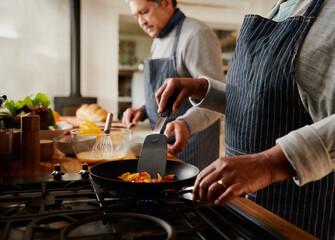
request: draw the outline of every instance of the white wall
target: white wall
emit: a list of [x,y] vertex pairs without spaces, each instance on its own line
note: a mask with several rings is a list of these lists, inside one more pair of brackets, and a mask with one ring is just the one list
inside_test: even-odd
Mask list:
[[70,53],[70,38],[69,9],[67,0],[51,0],[47,1],[41,0],[28,1],[22,0],[1,0],[0,6],[0,94],[7,94],[9,99],[19,100],[32,93],[39,92],[45,93],[51,98],[56,95],[68,95],[70,87],[69,77],[70,67],[69,55]]
[[[70,14],[69,0],[0,0],[0,7],[0,94],[6,94],[9,99],[19,100],[32,93],[41,92],[47,94],[51,101],[57,96],[70,96]],[[116,1],[104,0],[81,0],[81,95],[85,97],[98,97],[98,103],[108,110],[117,112],[118,82],[118,23],[119,9],[110,4]],[[121,6],[128,7],[123,1],[119,1]]]
[[119,16],[118,9],[110,5],[111,0],[82,0],[82,27],[83,25],[82,36],[82,94],[85,96],[92,95],[98,97],[98,103],[104,108],[109,111],[117,112],[118,86],[118,41],[119,37],[118,32],[118,20]]
[[[41,92],[47,94],[51,101],[57,96],[70,96],[70,15],[69,0],[0,0],[0,94],[6,94],[9,99],[19,100],[32,93]],[[82,0],[81,15],[81,94],[85,97],[98,97],[98,103],[108,110],[117,112],[118,84],[118,27],[119,15],[130,15],[129,6],[122,0]],[[189,16],[203,21],[216,28],[227,29],[238,29],[242,23],[244,14],[251,12],[263,14],[272,6],[275,1],[271,0],[182,0],[179,7]],[[193,3],[208,4],[197,6]]]

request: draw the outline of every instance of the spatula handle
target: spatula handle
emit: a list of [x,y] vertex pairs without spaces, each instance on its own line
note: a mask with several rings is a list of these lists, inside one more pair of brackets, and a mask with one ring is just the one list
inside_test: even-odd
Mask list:
[[161,111],[160,117],[169,117],[172,112],[173,105],[175,101],[178,96],[178,92],[174,92],[172,96],[169,99],[166,107],[162,113]]

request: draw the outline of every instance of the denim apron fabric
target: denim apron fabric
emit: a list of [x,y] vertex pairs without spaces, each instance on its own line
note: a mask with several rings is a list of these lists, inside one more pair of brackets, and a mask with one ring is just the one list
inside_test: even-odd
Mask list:
[[[228,71],[226,92],[227,104],[225,116],[225,132],[226,156],[233,156],[261,152],[274,146],[276,139],[294,130],[313,122],[309,114],[303,105],[298,92],[295,76],[295,65],[296,57],[299,47],[311,26],[314,17],[323,3],[323,0],[314,0],[303,16],[291,17],[280,23],[269,20],[256,15],[246,15],[239,36],[234,54]],[[334,189],[334,174],[330,174],[321,180],[307,184],[302,187],[297,186],[292,179],[272,184],[268,187],[258,191],[250,196],[254,200],[260,205],[316,236],[323,239],[334,239],[335,220]]]
[[[164,82],[166,78],[171,78],[178,77],[176,69],[176,59],[175,55],[180,33],[185,17],[183,17],[178,23],[171,57],[167,58],[151,59],[151,54],[148,60],[146,60],[145,73],[145,89],[146,113],[150,121],[151,127],[154,128],[159,118],[158,112],[158,107],[156,103],[155,94]],[[182,152],[175,155],[177,157],[188,163],[195,165],[199,168],[202,169],[218,158],[219,154],[220,121],[217,121],[205,130],[200,132],[195,135],[190,136],[188,143]],[[183,115],[192,105],[187,99],[182,105],[176,115],[172,114],[168,117],[167,122],[173,121],[179,116]],[[172,144],[175,140],[174,135],[167,141]]]

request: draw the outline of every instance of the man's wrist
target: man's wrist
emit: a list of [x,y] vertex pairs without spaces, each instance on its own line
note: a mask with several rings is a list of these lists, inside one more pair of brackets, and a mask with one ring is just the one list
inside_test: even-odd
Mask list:
[[177,119],[177,121],[181,121],[184,122],[184,123],[186,126],[188,130],[189,136],[191,131],[190,132],[190,128],[186,120],[182,118],[179,119]]
[[198,101],[200,102],[205,96],[208,90],[209,84],[207,79],[203,78],[198,78],[202,81],[199,81],[199,85],[196,92],[194,93],[192,97]]
[[261,153],[265,156],[264,158],[264,162],[268,167],[270,171],[272,182],[277,182],[285,180],[289,178],[291,178],[297,175],[295,170],[286,157],[283,151],[280,146],[281,145],[277,145]]

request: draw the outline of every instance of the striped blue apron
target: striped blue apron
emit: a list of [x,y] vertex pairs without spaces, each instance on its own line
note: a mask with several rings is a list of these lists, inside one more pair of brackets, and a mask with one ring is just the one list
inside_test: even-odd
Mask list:
[[[155,93],[164,82],[166,78],[178,77],[176,69],[176,57],[175,55],[180,33],[185,17],[183,17],[178,24],[171,56],[170,58],[151,59],[151,54],[148,60],[146,60],[145,73],[145,89],[146,113],[150,121],[151,126],[153,129],[158,120],[159,116],[157,113],[158,107],[155,98]],[[220,124],[219,120],[206,129],[194,135],[190,136],[188,144],[181,153],[176,154],[176,157],[186,162],[197,166],[198,168],[203,169],[219,157],[219,146]],[[171,114],[166,122],[170,122],[174,120],[179,116],[184,114],[193,105],[187,100],[182,105],[177,114]],[[174,136],[168,139],[169,144],[174,142]]]
[[[280,23],[269,20],[256,15],[246,15],[239,36],[236,47],[227,76],[227,86],[226,90],[227,106],[225,116],[225,132],[226,156],[233,156],[261,152],[274,146],[276,139],[294,130],[313,122],[309,114],[304,107],[300,98],[295,79],[295,61],[299,47],[311,26],[312,22],[324,0],[314,0],[303,16],[291,17]],[[334,195],[335,191],[334,182],[334,174],[330,174],[319,181],[313,182],[300,187],[295,184],[292,179],[273,184],[257,192],[251,196],[257,203],[308,232],[322,239],[334,239],[335,217]]]

